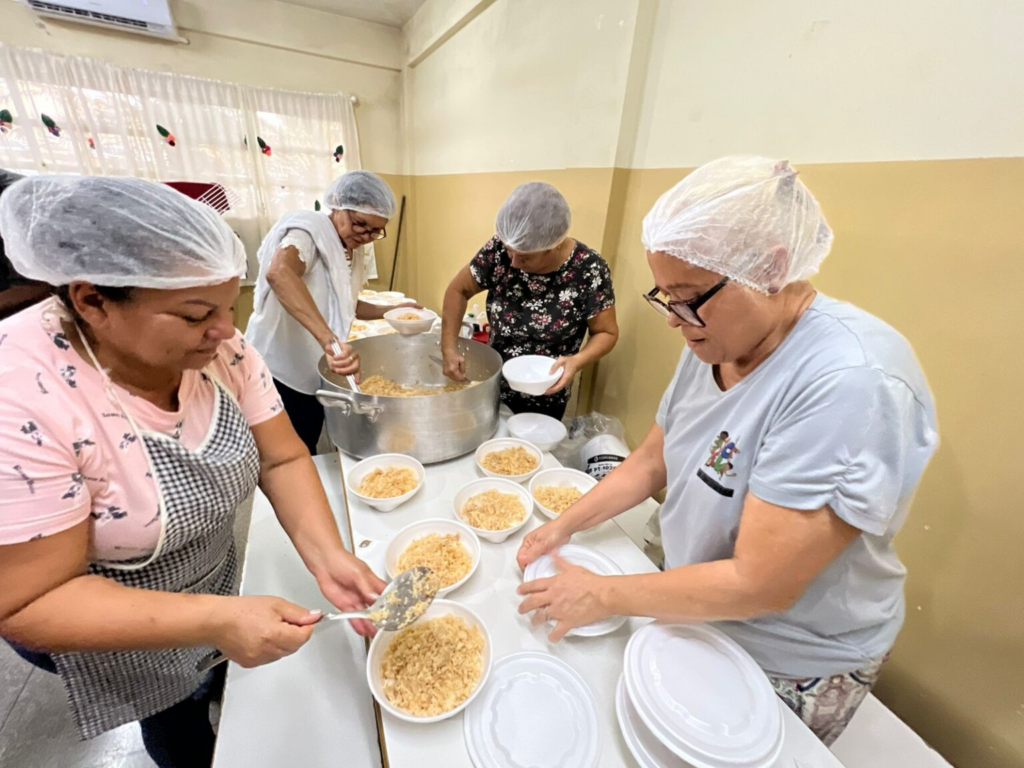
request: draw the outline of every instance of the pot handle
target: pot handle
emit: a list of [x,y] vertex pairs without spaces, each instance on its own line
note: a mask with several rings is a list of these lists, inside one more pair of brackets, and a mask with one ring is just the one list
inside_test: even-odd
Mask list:
[[384,406],[380,405],[361,403],[357,401],[352,393],[341,391],[330,391],[321,389],[317,391],[315,395],[319,403],[326,408],[333,408],[340,409],[345,416],[350,416],[354,414],[365,415],[371,423],[375,423],[384,410]]

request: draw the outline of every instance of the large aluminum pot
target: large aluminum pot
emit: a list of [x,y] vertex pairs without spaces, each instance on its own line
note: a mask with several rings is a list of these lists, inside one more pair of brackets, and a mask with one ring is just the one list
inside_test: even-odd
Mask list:
[[[470,453],[495,433],[498,425],[499,389],[502,361],[500,355],[487,345],[471,340],[459,339],[460,350],[466,359],[468,379],[479,384],[457,392],[407,398],[375,396],[352,392],[344,378],[329,371],[325,355],[318,365],[323,388],[317,392],[318,401],[325,406],[328,433],[333,443],[345,453],[360,458],[386,453],[404,453],[427,465]],[[350,343],[361,356],[362,380],[377,373],[403,385],[441,386],[451,382],[443,376],[438,334],[425,334],[416,336],[385,335],[356,340]]]

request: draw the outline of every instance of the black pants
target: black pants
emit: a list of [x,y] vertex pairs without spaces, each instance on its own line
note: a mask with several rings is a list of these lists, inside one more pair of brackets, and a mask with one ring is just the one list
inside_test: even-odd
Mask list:
[[312,455],[317,455],[317,446],[323,427],[325,419],[324,407],[317,401],[315,396],[302,393],[292,389],[275,379],[275,383],[286,411],[292,424],[299,436],[306,445]]
[[537,413],[561,420],[564,416],[568,403],[568,398],[562,398],[561,393],[551,396],[529,396],[511,390],[501,392],[501,399],[514,414],[525,413]]
[[[147,752],[159,768],[207,768],[211,765],[214,751],[215,736],[210,720],[210,706],[213,701],[219,701],[222,695],[226,665],[219,665],[207,677],[202,684],[190,697],[166,710],[139,721],[143,741]],[[51,673],[57,672],[52,656],[24,648],[13,643],[9,643],[18,655],[38,668]]]

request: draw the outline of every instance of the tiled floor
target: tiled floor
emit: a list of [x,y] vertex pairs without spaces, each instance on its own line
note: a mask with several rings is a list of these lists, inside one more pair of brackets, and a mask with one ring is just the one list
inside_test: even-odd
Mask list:
[[4,643],[0,641],[0,768],[152,768],[154,764],[144,751],[137,724],[127,725],[87,742],[79,741],[60,680],[54,675],[35,669],[21,659]]

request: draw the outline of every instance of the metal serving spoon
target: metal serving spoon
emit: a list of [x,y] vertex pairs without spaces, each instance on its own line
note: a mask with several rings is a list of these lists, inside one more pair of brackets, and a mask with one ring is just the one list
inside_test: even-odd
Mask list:
[[[378,630],[395,631],[405,628],[418,620],[432,603],[437,593],[437,583],[430,568],[417,566],[402,573],[391,582],[377,600],[365,610],[323,614],[315,626],[319,627],[325,623],[341,619],[363,619],[369,621]],[[197,672],[205,672],[228,659],[222,652],[215,651],[197,662]]]
[[[346,378],[350,388],[354,393],[361,394],[361,391],[357,382],[353,375],[347,375]],[[333,354],[337,357],[341,357],[342,351],[339,343],[336,339],[331,342]]]

